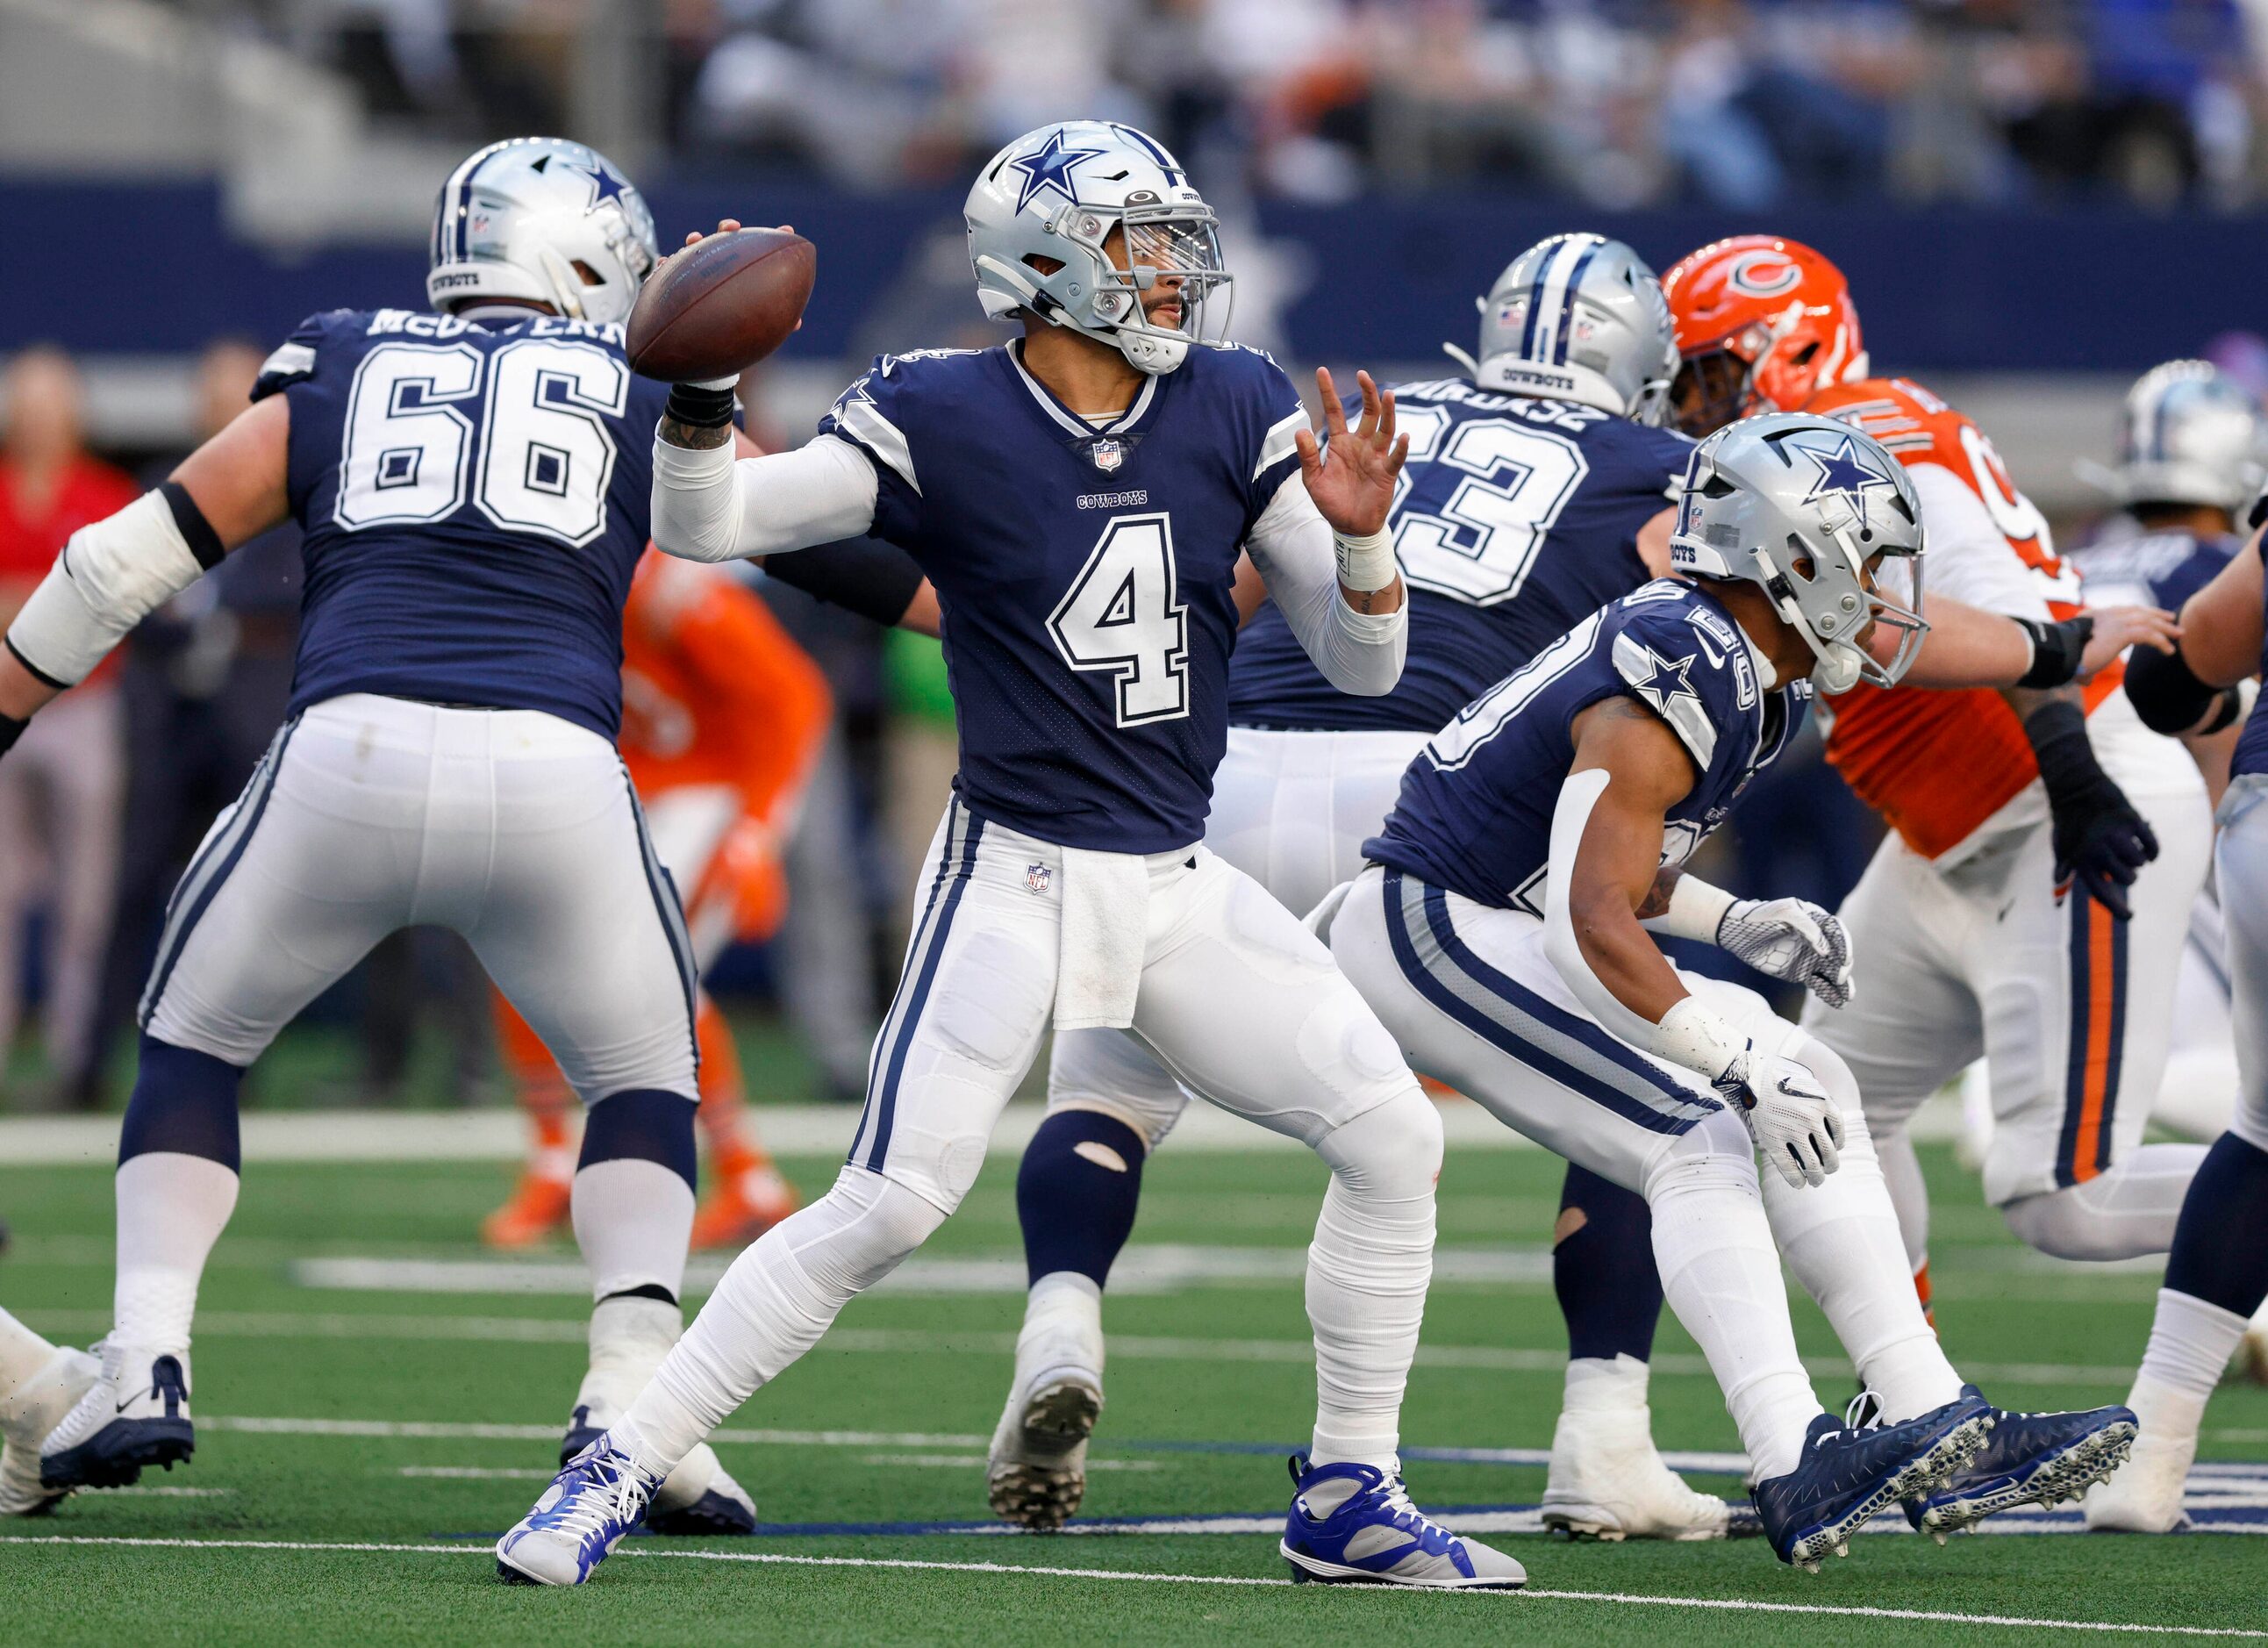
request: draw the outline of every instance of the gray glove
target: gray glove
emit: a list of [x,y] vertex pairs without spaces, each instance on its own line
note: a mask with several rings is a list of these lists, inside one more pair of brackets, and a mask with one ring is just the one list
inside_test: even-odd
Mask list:
[[1852,998],[1851,949],[1846,931],[1835,915],[1815,905],[1793,897],[1767,900],[1740,900],[1733,904],[1719,922],[1715,942],[1756,970],[1776,978],[1804,985],[1826,1005],[1840,1009]]

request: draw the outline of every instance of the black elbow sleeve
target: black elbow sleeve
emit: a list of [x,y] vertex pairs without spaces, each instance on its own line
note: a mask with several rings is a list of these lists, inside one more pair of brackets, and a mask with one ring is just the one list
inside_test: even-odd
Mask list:
[[2217,691],[2198,678],[2178,648],[2169,654],[2138,646],[2129,655],[2124,686],[2128,697],[2144,724],[2161,735],[2177,735],[2194,728],[2213,705]]
[[924,573],[909,556],[897,547],[868,536],[764,558],[764,570],[768,577],[887,627],[899,623],[924,582]]

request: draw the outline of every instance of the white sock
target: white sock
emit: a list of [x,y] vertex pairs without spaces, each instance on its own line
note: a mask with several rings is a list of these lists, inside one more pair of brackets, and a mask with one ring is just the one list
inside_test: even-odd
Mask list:
[[1563,1411],[1573,1412],[1645,1410],[1647,1407],[1650,1381],[1650,1364],[1624,1353],[1610,1358],[1571,1358],[1566,1367],[1563,1395]]
[[682,1332],[681,1307],[649,1297],[625,1297],[601,1299],[593,1307],[588,1328],[589,1378],[604,1380],[626,1400],[642,1389]]
[[1796,1350],[1778,1259],[1758,1197],[1753,1157],[1714,1151],[1674,1158],[1653,1171],[1645,1190],[1653,1213],[1653,1245],[1668,1304],[1708,1359],[1759,1480],[1785,1474],[1798,1463],[1808,1426],[1822,1410]]
[[1906,1252],[1909,1272],[1918,1273],[1927,1263],[1929,1211],[1926,1181],[1909,1129],[1902,1126],[1887,1134],[1873,1135],[1877,1160]]
[[54,1355],[56,1348],[6,1311],[0,1308],[0,1403],[4,1403],[17,1388],[41,1369]]
[[1033,1374],[1046,1374],[1075,1366],[1101,1378],[1103,1369],[1104,1342],[1101,1322],[1101,1290],[1090,1277],[1079,1272],[1061,1271],[1047,1274],[1031,1284],[1018,1344],[1019,1371],[1030,1363]]
[[1906,1245],[1862,1112],[1846,1105],[1840,1168],[1818,1186],[1790,1186],[1775,1173],[1763,1174],[1763,1202],[1780,1252],[1805,1289],[1820,1305],[1865,1384],[1879,1394],[1886,1418],[1900,1423],[1958,1399],[1962,1381],[1946,1356],[1920,1306]]
[[681,1296],[696,1202],[693,1188],[673,1170],[646,1159],[624,1157],[601,1161],[578,1170],[572,1181],[571,1217],[577,1241],[591,1273],[593,1299],[644,1286],[662,1286],[674,1297]]
[[1420,1331],[1436,1234],[1435,1186],[1442,1154],[1439,1117],[1413,1080],[1405,1092],[1325,1135],[1316,1149],[1332,1173],[1308,1253],[1305,1297],[1316,1350],[1318,1410],[1309,1457],[1314,1464],[1356,1462],[1398,1475],[1399,1415]]
[[2128,1404],[2156,1435],[2195,1437],[2206,1406],[2245,1332],[2248,1321],[2233,1312],[2168,1288],[2160,1289],[2150,1336]]
[[885,1276],[941,1224],[946,1214],[912,1192],[862,1169],[846,1167],[828,1194],[768,1230],[735,1260],[711,1297],[614,1430],[615,1438],[643,1468],[664,1477],[733,1410],[816,1342],[848,1301]]
[[186,1351],[189,1343],[199,1282],[210,1252],[232,1215],[239,1188],[239,1174],[219,1163],[184,1153],[157,1151],[134,1156],[121,1164],[115,1173],[116,1238],[114,1338],[118,1343],[159,1351]]

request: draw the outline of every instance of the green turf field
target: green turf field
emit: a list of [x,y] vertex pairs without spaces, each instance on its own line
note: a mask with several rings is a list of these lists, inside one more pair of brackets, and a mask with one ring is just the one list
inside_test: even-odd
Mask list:
[[[1144,1530],[1041,1539],[957,1532],[816,1533],[812,1527],[983,1519],[982,1447],[1002,1401],[1019,1311],[1010,1157],[995,1162],[962,1211],[893,1289],[853,1304],[833,1337],[736,1417],[719,1450],[772,1522],[804,1531],[722,1543],[634,1539],[583,1592],[534,1592],[495,1585],[487,1546],[538,1492],[581,1366],[580,1302],[539,1267],[524,1279],[468,1271],[473,1225],[506,1185],[502,1165],[255,1164],[204,1287],[196,1354],[197,1460],[131,1493],[79,1497],[51,1520],[0,1527],[0,1644],[617,1642],[638,1643],[1822,1642],[2073,1640],[2044,1621],[2268,1636],[2268,1538],[1972,1537],[1942,1550],[1904,1533],[1863,1539],[1817,1578],[1783,1569],[1763,1545],[1575,1547],[1520,1533],[1497,1536],[1530,1568],[1528,1595],[1432,1596],[1285,1586],[1271,1533]],[[1296,1268],[1321,1191],[1321,1171],[1298,1154],[1167,1152],[1154,1164],[1131,1265],[1149,1290],[1113,1296],[1109,1397],[1085,1515],[1101,1519],[1278,1516],[1286,1497],[1281,1450],[1303,1439],[1314,1390]],[[1559,1170],[1540,1151],[1453,1153],[1442,1182],[1442,1259],[1403,1430],[1412,1449],[1541,1449],[1550,1443],[1562,1343],[1544,1258]],[[2117,1399],[2146,1335],[2153,1277],[2029,1261],[1977,1203],[1975,1184],[1933,1150],[1940,1322],[1955,1357],[2007,1407],[2072,1406]],[[0,1208],[18,1236],[0,1270],[0,1300],[46,1331],[85,1341],[107,1321],[111,1181],[103,1170],[0,1169]],[[1727,1451],[1737,1445],[1716,1391],[1674,1322],[1664,1324],[1653,1391],[1658,1437],[1665,1449]],[[1411,1460],[1411,1489],[1429,1508],[1532,1506],[1544,1478],[1535,1465]],[[2268,1461],[2268,1390],[2227,1387],[2208,1417],[2206,1458]],[[1823,1398],[1839,1403],[1852,1381],[1808,1304],[1797,1320]],[[808,1188],[826,1183],[830,1162],[788,1163]]]

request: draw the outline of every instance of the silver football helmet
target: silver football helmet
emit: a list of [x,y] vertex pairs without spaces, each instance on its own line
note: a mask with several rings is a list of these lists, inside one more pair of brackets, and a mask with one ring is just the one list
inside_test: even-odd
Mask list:
[[1592,405],[1646,425],[1660,425],[1668,416],[1669,388],[1679,366],[1674,323],[1657,277],[1628,245],[1594,233],[1572,233],[1552,236],[1518,255],[1481,300],[1477,360],[1452,344],[1442,347],[1467,367],[1480,388]]
[[2122,504],[2154,503],[2198,505],[2241,513],[2268,479],[2268,419],[2250,393],[2206,361],[2185,358],[2162,364],[2146,373],[2130,388],[2122,408],[2115,464],[2108,468],[2084,460],[2076,467],[2080,477],[2111,494]]
[[[1903,466],[1873,438],[1846,424],[1810,414],[1770,414],[1734,422],[1706,438],[1693,450],[1682,484],[1670,548],[1673,569],[1700,579],[1746,580],[1762,587],[1781,617],[1802,634],[1817,659],[1810,677],[1824,693],[1845,692],[1862,680],[1889,687],[1903,676],[1928,627],[1921,617],[1923,533],[1918,497]],[[1908,570],[1908,602],[1902,605],[1876,587],[1877,562],[1896,558]],[[1859,640],[1872,621],[1901,632],[1897,651],[1885,665]]]
[[[1022,312],[1110,344],[1144,373],[1159,375],[1176,370],[1192,344],[1217,344],[1226,336],[1230,277],[1222,262],[1215,215],[1163,145],[1130,126],[1106,122],[1071,122],[1042,128],[1010,143],[986,165],[968,196],[965,209],[971,262],[986,316],[1003,321]],[[1162,279],[1176,280],[1181,301],[1180,325],[1169,329],[1150,321],[1140,299]],[[1119,256],[1106,245],[1116,233],[1123,236]]]
[[620,322],[628,317],[639,287],[659,259],[652,215],[639,193],[610,161],[586,145],[557,138],[521,137],[492,144],[470,156],[452,173],[437,202],[426,291],[431,307],[444,313],[483,301],[542,303],[565,316],[596,322]]

